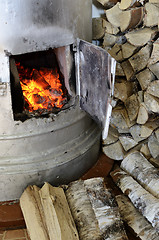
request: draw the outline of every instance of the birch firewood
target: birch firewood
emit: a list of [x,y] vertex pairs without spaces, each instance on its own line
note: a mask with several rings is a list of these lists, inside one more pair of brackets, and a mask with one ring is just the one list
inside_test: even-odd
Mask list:
[[108,7],[112,7],[116,2],[117,4],[118,0],[96,0],[103,5],[103,6],[107,8]]
[[110,173],[114,181],[117,185],[122,191],[126,196],[127,194],[129,198],[133,204],[152,225],[156,230],[158,233],[159,231],[159,220],[158,222],[159,216],[159,200],[147,191],[138,183],[130,176],[120,169],[118,169]]
[[103,28],[104,28],[106,33],[110,34],[114,34],[115,35],[119,32],[119,28],[114,26],[109,22],[104,19],[103,20]]
[[121,10],[125,10],[131,7],[137,2],[143,2],[139,0],[121,0],[121,2],[119,6]]
[[[144,15],[144,11],[143,7],[139,7],[141,8],[135,8],[125,11],[123,11],[120,15],[120,28],[122,32],[126,31],[126,30],[135,28],[136,27],[140,24],[142,20]],[[125,0],[127,1],[129,0]]]
[[126,59],[130,57],[137,51],[138,47],[134,46],[127,42],[124,44],[122,44],[122,48],[123,58]]
[[117,62],[116,67],[116,76],[123,77],[125,76],[125,74],[122,68],[120,63]]
[[159,40],[156,40],[153,44],[153,48],[151,56],[148,62],[148,66],[151,65],[152,65],[159,61]]
[[103,27],[103,19],[99,17],[97,18],[93,18],[92,21],[92,39],[97,40],[103,38],[105,31]]
[[128,99],[127,97],[127,100],[125,102],[125,106],[127,110],[130,121],[131,121],[135,120],[138,114],[139,108],[139,102],[136,94],[131,95]]
[[121,79],[116,79],[116,81],[114,87],[114,97],[119,99],[124,102],[126,101],[128,97],[130,97],[133,93],[133,84],[130,82],[129,82],[122,78],[123,79],[119,78]]
[[146,90],[151,81],[153,81],[155,78],[155,76],[148,68],[142,71],[136,75],[137,79],[139,82],[142,89],[142,90]]
[[98,224],[95,214],[93,210],[88,196],[85,189],[83,181],[82,180],[80,181],[76,181],[69,184],[68,188],[65,193],[69,205],[75,222],[79,233],[80,240],[100,240],[101,238],[100,230]]
[[144,95],[144,102],[148,111],[150,112],[159,113],[159,98],[156,97],[152,95],[147,92],[145,92]]
[[151,82],[148,87],[147,89],[147,93],[148,93],[154,96],[159,98],[159,80],[154,80],[156,81]]
[[146,13],[144,19],[144,25],[148,27],[158,26],[156,25],[158,25],[159,9],[159,8],[155,6],[156,5],[150,3],[146,3],[145,6],[145,11]]
[[132,66],[129,61],[129,60],[122,62],[121,65],[127,79],[129,82],[134,76],[134,70]]
[[159,62],[158,62],[154,64],[149,66],[149,68],[152,72],[157,78],[158,80],[159,78]]
[[159,171],[139,152],[135,152],[130,154],[125,158],[124,158],[121,164],[121,168],[127,172],[132,176],[148,191],[156,197],[159,198]]
[[145,124],[148,120],[149,117],[147,109],[144,103],[140,103],[139,108],[137,119],[137,121],[135,121],[139,124]]
[[120,26],[120,23],[119,18],[120,20],[120,15],[122,12],[123,11],[119,8],[119,4],[118,2],[115,6],[105,11],[106,12],[106,16],[108,20],[113,26],[118,27]]
[[116,239],[121,240],[128,240],[126,233],[124,229],[123,223],[121,220],[118,207],[114,197],[111,192],[110,190],[106,189],[103,178],[94,178],[86,180],[85,179],[84,184],[86,189],[89,197],[98,222],[101,233],[102,233],[103,239],[108,240],[112,240]]
[[125,221],[130,228],[135,232],[140,239],[145,240],[159,240],[159,235],[152,226],[137,210],[126,196],[122,195],[117,195],[116,198],[119,208],[120,213],[123,221]]

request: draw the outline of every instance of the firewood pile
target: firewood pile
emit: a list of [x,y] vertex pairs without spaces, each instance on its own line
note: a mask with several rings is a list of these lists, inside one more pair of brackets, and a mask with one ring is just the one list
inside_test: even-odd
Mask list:
[[159,0],[153,0],[146,1],[142,0],[123,0],[119,1],[115,0],[98,0],[105,11],[105,16],[103,17],[93,19],[93,38],[96,40],[100,40],[102,47],[108,51],[111,56],[115,58],[117,62],[116,77],[114,93],[114,97],[116,104],[113,110],[111,120],[111,125],[108,138],[103,142],[103,152],[109,157],[115,160],[121,160],[134,149],[139,151],[156,166],[159,166],[159,79],[159,34],[158,30],[159,8]]

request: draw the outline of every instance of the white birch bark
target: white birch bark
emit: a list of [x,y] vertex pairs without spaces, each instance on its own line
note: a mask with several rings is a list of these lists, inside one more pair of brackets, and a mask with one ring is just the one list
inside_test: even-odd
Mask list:
[[111,172],[111,175],[114,181],[117,185],[122,191],[123,193],[127,195],[133,204],[152,225],[156,230],[158,233],[159,231],[159,200],[147,191],[137,182],[130,176],[127,173],[120,169],[116,169],[115,171]]
[[80,239],[81,240],[102,240],[99,227],[91,204],[82,180],[78,180],[80,181],[71,182],[73,183],[69,184],[68,188],[65,193],[66,197],[74,219],[75,223],[77,227]]
[[159,198],[159,173],[158,169],[153,166],[140,152],[134,152],[130,154],[122,161],[121,166],[121,168],[127,172],[131,175],[147,190],[156,197]]
[[91,202],[93,210],[94,210],[96,217],[98,221],[99,227],[103,237],[102,239],[105,240],[128,240],[124,227],[123,223],[120,217],[119,210],[115,199],[110,190],[105,188],[104,179],[102,178],[93,178],[84,181],[84,184]]
[[145,240],[159,240],[159,235],[152,226],[138,211],[133,205],[127,197],[123,195],[117,195],[116,198],[119,208],[120,214],[122,218],[122,220],[126,222],[129,227],[135,232],[140,239]]

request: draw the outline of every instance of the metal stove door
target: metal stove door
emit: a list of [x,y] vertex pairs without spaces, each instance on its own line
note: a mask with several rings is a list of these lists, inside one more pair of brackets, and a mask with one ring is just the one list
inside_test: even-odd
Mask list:
[[112,107],[112,100],[111,98],[113,94],[114,87],[115,71],[116,63],[114,59],[107,53],[107,51],[97,46],[82,40],[78,39],[77,41],[76,64],[77,93],[79,95],[80,103],[80,107],[85,111],[99,124],[102,129],[102,136],[104,140],[107,137],[110,119]]

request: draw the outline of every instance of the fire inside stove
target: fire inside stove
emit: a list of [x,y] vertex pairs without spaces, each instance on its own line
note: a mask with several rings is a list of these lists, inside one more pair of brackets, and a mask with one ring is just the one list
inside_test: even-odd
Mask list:
[[55,113],[59,112],[68,101],[69,97],[65,84],[64,77],[60,70],[56,56],[53,50],[49,50],[49,51],[26,54],[14,56],[13,55],[10,61],[11,71],[11,81],[12,103],[13,111],[15,120],[24,120],[34,116],[39,117],[48,115],[51,113]]
[[59,73],[57,68],[52,69],[44,68],[40,68],[39,70],[34,68],[33,69],[25,68],[18,62],[16,62],[17,69],[19,74],[20,82],[22,89],[25,102],[24,109],[29,110],[27,111],[32,112],[36,110],[41,110],[46,109],[50,112],[54,107],[58,108],[62,108],[65,103],[67,102],[67,98],[65,94],[66,94],[63,88]]

